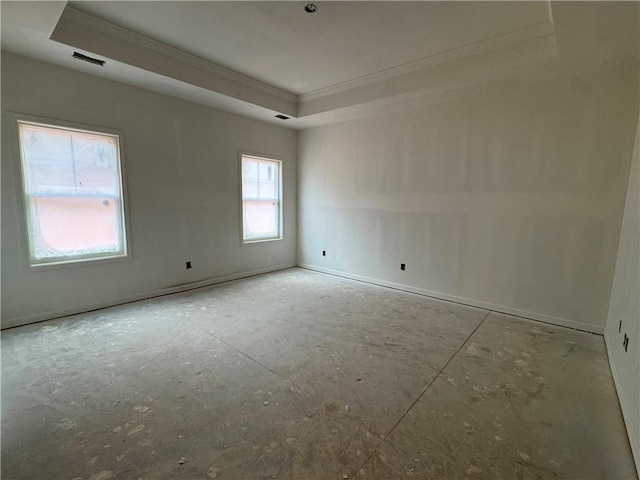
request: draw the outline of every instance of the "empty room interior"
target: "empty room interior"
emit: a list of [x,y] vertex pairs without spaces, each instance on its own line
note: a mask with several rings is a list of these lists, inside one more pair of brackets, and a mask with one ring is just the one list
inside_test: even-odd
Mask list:
[[640,466],[640,2],[219,1],[1,1],[1,475],[4,480],[313,479],[637,479]]

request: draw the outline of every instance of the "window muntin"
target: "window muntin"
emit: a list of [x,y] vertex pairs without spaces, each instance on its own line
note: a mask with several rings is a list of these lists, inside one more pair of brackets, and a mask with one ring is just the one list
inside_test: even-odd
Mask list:
[[127,255],[119,142],[118,135],[69,128],[19,120],[18,126],[23,185],[30,258],[31,265],[38,265],[123,256]]
[[278,239],[282,238],[281,213],[281,171],[282,161],[247,155],[242,155],[242,221],[243,243]]

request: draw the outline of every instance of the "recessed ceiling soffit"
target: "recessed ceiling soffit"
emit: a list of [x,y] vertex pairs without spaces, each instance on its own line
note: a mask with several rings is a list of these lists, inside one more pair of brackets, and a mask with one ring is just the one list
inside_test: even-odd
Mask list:
[[309,93],[297,95],[242,74],[192,54],[86,13],[67,5],[50,37],[54,41],[180,82],[293,118],[303,118],[351,108],[360,108],[370,102],[378,104],[417,95],[426,95],[446,89],[452,89],[501,76],[509,68],[550,58],[557,56],[556,40],[550,5],[548,18],[538,23],[410,62],[356,78]]

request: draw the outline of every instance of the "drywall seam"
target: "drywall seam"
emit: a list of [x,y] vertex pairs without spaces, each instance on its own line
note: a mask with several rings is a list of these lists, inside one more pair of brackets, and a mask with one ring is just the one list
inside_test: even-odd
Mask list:
[[108,301],[81,307],[69,309],[30,315],[2,321],[1,328],[2,330],[62,317],[101,309],[133,302],[187,291],[214,285],[230,281],[291,268],[296,267],[296,263],[289,263],[233,274],[175,286],[151,291],[121,298],[114,301]]
[[605,345],[610,368],[614,382],[617,395],[626,429],[638,476],[640,477],[640,438],[636,438],[635,433],[631,427],[630,419],[628,419],[631,406],[624,394],[624,390],[622,387],[622,380],[618,372],[613,354],[613,346],[609,344],[611,341],[608,336],[605,335]]
[[601,335],[604,333],[604,327],[600,326],[590,325],[564,318],[551,316],[505,306],[493,304],[467,298],[419,288],[355,274],[335,270],[304,263],[299,263],[298,267],[347,278],[377,285],[396,289],[425,296],[501,313],[521,317],[554,325]]

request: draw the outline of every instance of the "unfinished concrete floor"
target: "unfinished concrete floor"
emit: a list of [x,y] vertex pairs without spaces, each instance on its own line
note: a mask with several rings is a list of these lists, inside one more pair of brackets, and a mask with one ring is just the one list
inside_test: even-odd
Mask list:
[[34,479],[103,480],[114,479],[395,479],[637,478],[606,357],[603,337],[298,269],[293,269],[5,331],[2,335],[2,479]]

